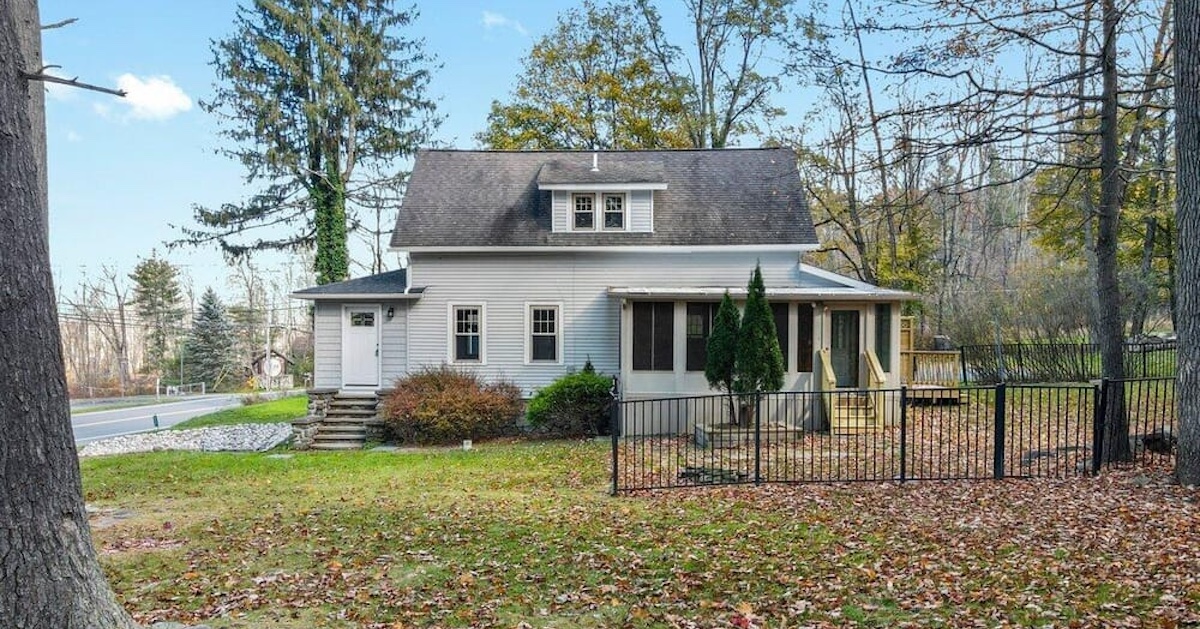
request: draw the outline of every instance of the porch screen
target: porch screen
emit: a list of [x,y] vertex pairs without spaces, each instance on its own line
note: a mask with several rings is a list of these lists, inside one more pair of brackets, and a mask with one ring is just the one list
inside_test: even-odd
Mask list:
[[891,371],[891,304],[883,303],[875,305],[875,353],[883,369],[886,373]]
[[813,303],[799,303],[797,307],[798,320],[797,371],[803,373],[813,371],[813,344],[814,340],[813,329]]
[[789,325],[788,327],[789,304],[785,303],[770,304],[773,314],[776,327],[777,338],[783,359],[784,371],[788,371],[789,362],[787,349],[789,346]]
[[633,369],[643,371],[673,371],[673,332],[674,302],[634,302],[632,312],[632,339]]
[[717,302],[687,303],[686,330],[686,371],[704,371],[707,359],[707,344],[719,306]]

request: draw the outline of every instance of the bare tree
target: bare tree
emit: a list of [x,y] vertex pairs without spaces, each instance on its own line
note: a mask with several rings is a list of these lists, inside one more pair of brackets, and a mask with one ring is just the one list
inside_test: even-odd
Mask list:
[[98,563],[88,527],[76,450],[72,433],[49,258],[44,99],[42,84],[29,78],[43,73],[37,0],[7,0],[0,4],[0,139],[0,252],[0,353],[0,445],[4,481],[0,486],[0,615],[6,628],[39,629],[50,627],[130,628],[135,625],[115,600]]

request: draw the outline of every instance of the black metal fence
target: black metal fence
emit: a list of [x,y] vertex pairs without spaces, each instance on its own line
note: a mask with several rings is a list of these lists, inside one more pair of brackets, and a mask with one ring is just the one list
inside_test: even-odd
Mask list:
[[612,492],[719,484],[990,479],[1013,477],[1066,477],[1099,472],[1106,416],[1127,421],[1129,461],[1163,459],[1174,451],[1174,379],[1107,381],[1094,385],[1005,385],[939,389],[769,393],[756,398],[718,395],[623,401],[614,404],[612,419]]
[[[960,347],[963,383],[979,384],[1062,382],[1085,382],[1102,377],[1099,346],[1094,344],[1050,343],[1014,343],[990,345],[968,345]],[[1124,360],[1126,377],[1133,378],[1173,377],[1176,371],[1176,341],[1125,343]]]

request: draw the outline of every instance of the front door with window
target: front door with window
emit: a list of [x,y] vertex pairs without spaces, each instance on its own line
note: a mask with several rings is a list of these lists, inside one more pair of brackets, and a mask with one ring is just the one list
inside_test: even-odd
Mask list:
[[379,383],[379,306],[366,306],[364,307],[348,307],[344,308],[343,331],[343,385],[355,387],[377,387]]
[[831,313],[831,330],[830,359],[838,387],[858,387],[858,382],[860,343],[860,317],[858,311],[848,310],[836,310]]

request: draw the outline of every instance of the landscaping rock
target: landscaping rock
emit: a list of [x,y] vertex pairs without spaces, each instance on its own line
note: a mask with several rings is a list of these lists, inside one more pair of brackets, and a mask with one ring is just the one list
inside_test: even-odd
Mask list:
[[166,450],[213,451],[266,451],[287,441],[292,436],[292,426],[288,423],[250,424],[213,427],[174,431],[168,430],[115,437],[88,443],[79,450],[80,456],[90,456]]

